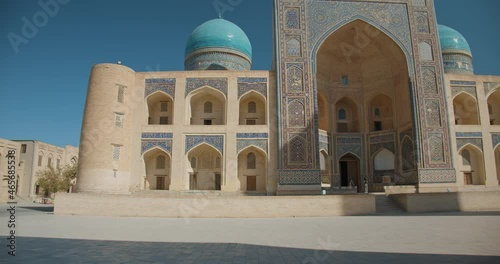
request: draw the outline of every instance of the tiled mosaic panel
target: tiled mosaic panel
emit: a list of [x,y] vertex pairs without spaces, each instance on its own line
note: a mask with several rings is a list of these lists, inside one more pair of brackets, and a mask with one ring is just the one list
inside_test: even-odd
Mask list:
[[187,78],[186,81],[186,92],[185,94],[186,96],[193,91],[199,88],[201,88],[207,86],[215,89],[221,91],[227,98],[227,94],[228,82],[227,78]]
[[429,33],[430,29],[429,24],[428,13],[426,12],[415,12],[415,16],[417,27],[417,31],[420,33]]
[[405,172],[413,170],[416,168],[416,155],[414,146],[414,142],[408,137],[404,137],[401,146],[402,164],[402,168]]
[[237,133],[236,137],[238,138],[236,139],[267,139],[269,137],[268,133]]
[[293,36],[295,37],[290,37],[287,41],[286,47],[287,49],[287,55],[291,57],[300,57],[302,53],[301,52],[301,45],[300,36]]
[[317,185],[321,184],[321,178],[319,170],[279,170],[279,184],[282,185]]
[[362,150],[363,152],[362,138],[358,136],[347,137],[343,136],[340,136],[336,138],[336,151],[337,159],[339,159],[345,155],[349,153],[353,154],[359,158],[361,162],[364,162],[363,155]]
[[[239,70],[247,70],[251,69],[251,62],[244,58],[230,53],[222,52],[207,52],[195,55],[188,58],[185,63],[185,70],[202,70],[209,69],[222,70],[226,69]],[[218,64],[214,64],[215,61]]]
[[173,137],[173,133],[142,133],[142,138],[145,139],[172,139]]
[[252,146],[256,147],[260,149],[266,153],[268,153],[268,141],[265,139],[253,139],[251,140],[237,140],[237,153],[239,153],[244,149],[248,147]]
[[285,15],[285,24],[287,29],[300,29],[300,13],[299,8],[290,8],[286,10]]
[[432,47],[430,44],[424,41],[423,41],[419,43],[420,59],[424,61],[432,61],[434,60],[433,56]]
[[452,93],[453,97],[463,92],[468,94],[475,98],[477,98],[477,96],[476,87],[470,86],[452,86]]
[[305,115],[305,107],[301,102],[297,100],[294,100],[288,104],[288,111],[289,127],[291,127],[302,128],[306,126]]
[[456,80],[452,80],[450,81],[451,85],[455,85],[470,86],[476,86],[476,82],[474,81],[464,81]]
[[423,170],[419,170],[419,173],[420,183],[455,183],[456,181],[456,171],[454,170],[427,170],[421,169]]
[[482,132],[456,132],[456,137],[459,138],[482,138]]
[[441,127],[442,123],[440,109],[440,105],[438,100],[426,100],[426,118],[427,126],[430,127]]
[[499,143],[500,145],[500,134],[492,134],[492,136],[493,148],[495,148]]
[[395,134],[394,133],[390,133],[388,134],[378,135],[374,136],[370,136],[370,140],[369,138],[371,144],[377,143],[390,142],[394,142],[395,138]]
[[448,70],[453,70],[454,73],[464,74],[468,74],[472,72],[473,72],[474,67],[473,69],[472,59],[471,57],[467,55],[457,54],[443,54],[443,60],[444,68]]
[[470,152],[466,149],[465,149],[461,152],[462,160],[462,164],[466,166],[470,166],[471,164],[471,159]]
[[250,91],[255,91],[261,94],[266,98],[267,98],[267,78],[238,78],[238,98],[239,98],[245,94]]
[[172,140],[142,140],[141,145],[141,154],[143,154],[152,149],[157,147],[161,149],[167,153],[171,155],[172,153]]
[[495,89],[500,87],[500,82],[484,82],[484,87],[485,95],[487,96]]
[[416,6],[426,6],[426,0],[413,0],[413,4]]
[[435,69],[432,67],[423,67],[422,73],[422,77],[424,86],[424,90],[425,94],[430,95],[434,95],[438,94],[437,80],[436,77]]
[[168,78],[170,79],[146,79],[145,82],[145,97],[147,97],[152,94],[158,91],[161,91],[167,94],[173,98],[175,98],[175,91],[176,79],[172,78]]
[[483,150],[483,145],[482,138],[457,138],[456,143],[457,141],[457,150],[459,150],[463,147],[469,144],[470,144],[477,147],[481,150]]
[[291,138],[289,142],[289,163],[292,164],[306,164],[307,162],[307,150],[306,135],[304,134],[296,134],[291,136]]
[[429,134],[429,152],[430,159],[432,163],[442,163],[445,161],[444,152],[444,142],[443,135],[441,134]]
[[380,143],[370,144],[370,157],[372,157],[379,151],[383,149],[389,150],[390,151],[394,154],[396,153],[395,149],[395,145],[394,142],[387,142],[383,143]]
[[294,93],[298,93],[303,91],[303,77],[302,64],[287,64],[287,82],[288,92]]
[[213,136],[191,135],[187,135],[186,138],[185,148],[187,153],[194,148],[204,143],[205,143],[217,149],[222,155],[223,151],[224,137],[222,136]]

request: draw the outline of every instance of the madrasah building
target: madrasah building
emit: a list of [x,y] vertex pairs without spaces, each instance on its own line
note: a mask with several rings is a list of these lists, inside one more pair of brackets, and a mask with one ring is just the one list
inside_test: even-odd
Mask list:
[[500,175],[500,76],[475,76],[471,48],[460,33],[450,27],[438,25],[433,0],[366,0],[360,1],[274,0],[273,7],[273,66],[270,71],[251,71],[253,52],[250,40],[240,27],[222,18],[206,21],[193,31],[186,43],[184,72],[137,72],[121,64],[97,64],[91,71],[81,137],[77,193],[125,194],[158,190],[184,192],[200,190],[271,195],[302,194],[320,194],[323,187],[333,194],[360,192],[449,192],[498,190]]

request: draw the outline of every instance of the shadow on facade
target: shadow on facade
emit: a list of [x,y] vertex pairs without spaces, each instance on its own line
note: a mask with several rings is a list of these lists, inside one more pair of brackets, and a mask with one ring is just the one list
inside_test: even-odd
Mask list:
[[147,262],[172,263],[317,263],[404,263],[410,264],[415,263],[500,263],[500,257],[492,256],[451,255],[394,253],[378,252],[355,252],[334,250],[310,249],[301,249],[229,243],[171,243],[79,240],[40,238],[31,238],[21,237],[17,239],[18,253],[15,260],[22,262],[44,261],[50,263],[64,263],[71,260],[81,263],[96,263],[100,262],[113,263],[143,263]]

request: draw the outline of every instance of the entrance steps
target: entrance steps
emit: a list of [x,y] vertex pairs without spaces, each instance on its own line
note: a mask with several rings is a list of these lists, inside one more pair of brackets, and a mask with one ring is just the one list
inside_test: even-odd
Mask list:
[[386,215],[401,214],[406,212],[389,196],[388,196],[384,193],[375,193],[374,196],[375,196],[376,206],[376,213]]

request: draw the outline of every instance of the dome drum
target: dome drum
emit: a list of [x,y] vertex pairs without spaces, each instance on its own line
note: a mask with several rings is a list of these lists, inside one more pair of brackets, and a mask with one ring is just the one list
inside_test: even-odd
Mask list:
[[464,36],[457,31],[451,28],[442,25],[438,25],[439,40],[440,40],[442,56],[443,56],[443,62],[445,73],[458,74],[473,74],[472,52],[468,43]]

